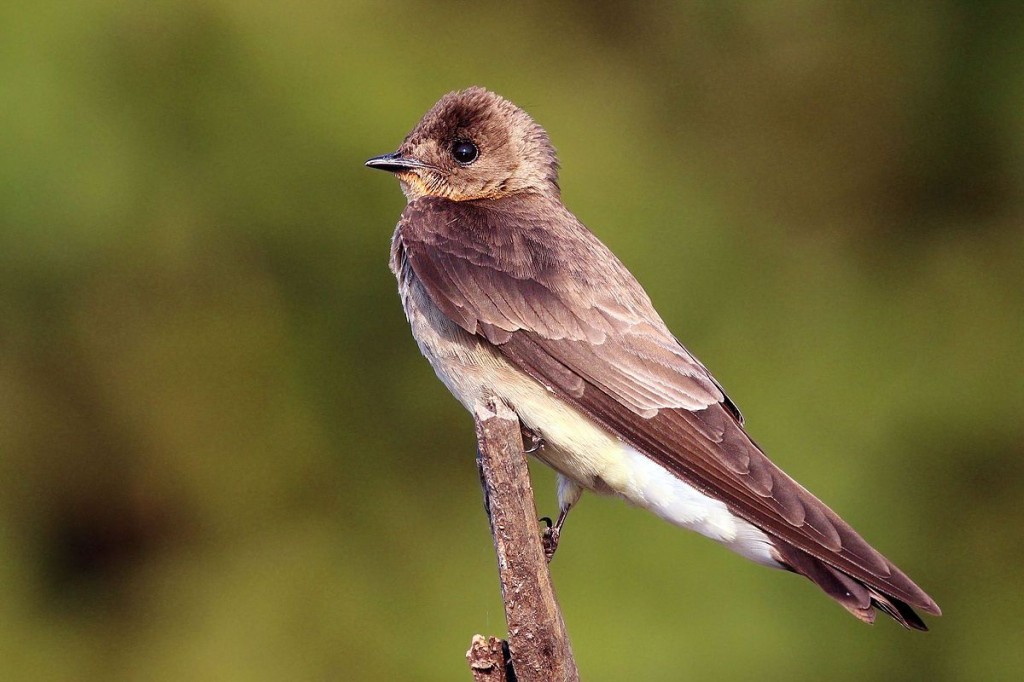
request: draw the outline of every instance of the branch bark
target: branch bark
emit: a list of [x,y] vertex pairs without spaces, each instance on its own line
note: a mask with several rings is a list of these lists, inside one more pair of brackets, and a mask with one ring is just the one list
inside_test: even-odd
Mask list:
[[[578,682],[579,678],[563,618],[555,596],[538,528],[536,511],[518,416],[502,402],[497,400],[478,408],[475,414],[478,442],[478,465],[497,558],[508,631],[508,649],[514,674],[507,679],[521,682]],[[503,679],[498,677],[476,677],[485,666],[478,656],[474,675],[476,679]],[[483,654],[474,637],[474,645],[469,654]],[[504,670],[506,661],[495,661],[495,666]],[[494,653],[494,646],[482,647]]]
[[466,655],[475,682],[515,682],[514,673],[510,674],[511,664],[508,653],[507,642],[495,637],[485,637],[478,634],[473,637],[471,647]]

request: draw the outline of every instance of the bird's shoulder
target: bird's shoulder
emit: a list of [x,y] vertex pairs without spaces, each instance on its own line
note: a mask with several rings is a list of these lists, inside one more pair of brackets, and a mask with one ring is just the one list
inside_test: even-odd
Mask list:
[[574,338],[600,342],[609,333],[640,324],[657,328],[658,334],[670,335],[640,284],[611,251],[555,198],[528,196],[484,201],[461,202],[426,196],[408,204],[396,229],[393,258],[405,261],[442,309],[473,333],[478,333],[477,323],[484,322],[508,332],[524,329],[552,338]]
[[407,248],[433,248],[479,266],[510,273],[521,279],[538,279],[556,287],[559,276],[571,274],[575,264],[580,263],[590,246],[588,237],[593,237],[560,202],[539,196],[512,196],[499,199],[472,201],[454,201],[440,197],[423,197],[408,204],[399,223],[397,234]]

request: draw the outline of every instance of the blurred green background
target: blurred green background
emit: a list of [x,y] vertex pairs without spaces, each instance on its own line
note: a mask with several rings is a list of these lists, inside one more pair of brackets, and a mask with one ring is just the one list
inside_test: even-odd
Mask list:
[[[749,429],[777,462],[829,503],[931,593],[945,610],[929,634],[908,633],[883,617],[873,628],[860,624],[800,578],[763,569],[614,500],[584,497],[552,569],[584,679],[1018,680],[1024,667],[1024,427],[1024,23],[1018,3],[975,2],[555,3],[505,4],[240,1],[42,2],[0,7],[0,678],[7,680],[468,680],[463,656],[473,633],[504,633],[493,554],[476,474],[472,422],[434,377],[412,343],[387,266],[388,241],[404,202],[394,179],[362,168],[365,158],[393,150],[430,105],[448,90],[481,83],[520,104],[548,129],[561,155],[564,200],[638,274],[673,331],[714,371],[747,416]],[[555,512],[552,474],[535,468],[540,513]]]

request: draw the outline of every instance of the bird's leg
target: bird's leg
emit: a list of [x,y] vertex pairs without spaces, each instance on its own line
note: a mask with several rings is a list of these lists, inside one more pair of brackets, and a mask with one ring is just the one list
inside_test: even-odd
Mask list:
[[552,525],[550,518],[541,519],[549,526],[542,532],[542,541],[547,561],[551,561],[559,543],[561,529],[570,510],[580,499],[583,489],[578,483],[559,472],[557,479],[557,487],[560,512],[556,522]]
[[545,444],[544,438],[540,432],[530,428],[520,422],[521,431],[521,435],[523,442],[525,454],[533,454],[538,452],[544,448]]
[[[563,503],[556,523],[553,526],[550,517],[541,517],[539,520],[545,523],[547,527],[542,533],[542,543],[546,559],[550,563],[557,546],[561,527],[568,512],[568,507]],[[525,454],[534,454],[542,450],[546,444],[541,432],[527,426],[520,421],[521,435],[523,441]],[[560,483],[560,488],[564,484]]]
[[542,543],[546,559],[550,563],[558,546],[562,527],[570,509],[571,505],[562,508],[553,526],[549,517],[544,517],[540,520],[545,522],[547,527],[542,533]]

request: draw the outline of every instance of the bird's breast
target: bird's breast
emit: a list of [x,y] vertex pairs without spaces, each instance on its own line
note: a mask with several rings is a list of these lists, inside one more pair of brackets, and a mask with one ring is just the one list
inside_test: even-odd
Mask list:
[[622,444],[618,439],[583,415],[531,377],[505,360],[486,339],[470,334],[446,317],[432,301],[407,262],[400,258],[394,264],[403,306],[416,342],[439,378],[471,414],[479,401],[490,396],[498,397],[515,410],[523,424],[542,433],[546,446],[538,456],[555,469],[589,489],[605,492],[619,492],[625,483],[625,472],[621,470],[618,454]]

